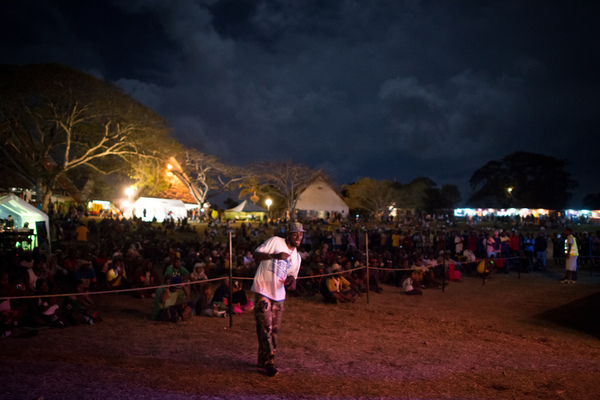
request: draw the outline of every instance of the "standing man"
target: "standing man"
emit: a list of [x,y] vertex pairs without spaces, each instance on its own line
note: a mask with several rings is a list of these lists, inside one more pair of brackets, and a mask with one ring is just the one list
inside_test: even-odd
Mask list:
[[290,290],[294,290],[301,262],[301,258],[297,249],[302,241],[304,232],[302,224],[297,222],[292,222],[287,230],[285,239],[275,236],[267,240],[254,251],[254,260],[258,266],[251,289],[255,294],[255,310],[256,328],[259,346],[258,353],[258,365],[265,368],[269,378],[277,375],[278,371],[275,365],[275,355],[277,334],[282,318],[287,286]]
[[577,276],[576,272],[577,268],[577,261],[579,253],[577,244],[576,240],[572,234],[572,230],[570,228],[566,228],[565,233],[566,238],[565,243],[565,248],[566,264],[565,262],[566,271],[565,278],[559,282],[564,284],[568,283],[576,283]]
[[546,271],[546,261],[547,241],[544,233],[540,232],[534,242],[534,246],[535,256],[540,269]]

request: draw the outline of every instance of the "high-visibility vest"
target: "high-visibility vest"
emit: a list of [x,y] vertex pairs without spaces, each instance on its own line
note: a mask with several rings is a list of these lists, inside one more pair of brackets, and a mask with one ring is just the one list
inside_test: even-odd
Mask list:
[[[579,255],[577,243],[575,238],[571,235],[569,235],[565,241],[565,254],[568,256],[577,256]],[[570,237],[571,239],[572,237],[573,241],[570,252],[571,253],[567,254],[566,253],[568,249],[568,242]]]

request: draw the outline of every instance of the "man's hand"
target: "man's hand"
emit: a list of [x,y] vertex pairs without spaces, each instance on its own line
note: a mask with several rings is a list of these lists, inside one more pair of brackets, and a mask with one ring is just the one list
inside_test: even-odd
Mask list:
[[295,290],[296,288],[296,279],[292,276],[287,276],[285,280],[284,285],[285,286],[287,290]]
[[279,253],[271,254],[271,256],[273,259],[284,260],[288,259],[290,256],[290,254],[288,253],[283,252]]

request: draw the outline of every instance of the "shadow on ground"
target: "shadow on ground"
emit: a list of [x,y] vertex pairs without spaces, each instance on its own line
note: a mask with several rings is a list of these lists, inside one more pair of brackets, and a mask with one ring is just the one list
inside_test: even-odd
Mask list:
[[600,315],[600,292],[596,293],[542,313],[536,316],[539,318],[553,323],[557,325],[576,330],[594,337],[600,340],[600,318],[597,317]]

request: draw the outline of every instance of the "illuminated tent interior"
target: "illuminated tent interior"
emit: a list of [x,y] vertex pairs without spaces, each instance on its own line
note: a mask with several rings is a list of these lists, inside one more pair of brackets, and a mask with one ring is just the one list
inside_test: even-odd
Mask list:
[[[131,210],[135,215],[135,216],[145,221],[152,221],[154,217],[159,223],[171,217],[175,220],[182,219],[187,217],[187,210],[184,202],[180,200],[143,197],[141,197],[131,206]],[[144,208],[146,211],[146,215],[144,218]]]
[[[33,230],[38,243],[42,242],[39,237],[42,234],[49,243],[49,218],[46,214],[27,202],[12,193],[0,198],[0,219],[6,220],[9,214],[15,222],[14,230],[15,229],[23,228],[23,226],[27,221],[29,224],[29,228]],[[39,232],[37,224],[39,222],[43,224],[39,228],[45,229],[45,232]]]

